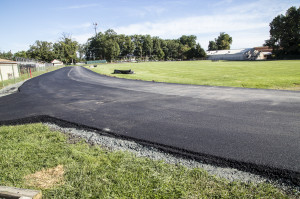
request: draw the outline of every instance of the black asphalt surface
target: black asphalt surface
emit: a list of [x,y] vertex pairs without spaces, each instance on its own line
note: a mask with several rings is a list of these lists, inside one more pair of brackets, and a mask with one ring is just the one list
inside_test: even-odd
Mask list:
[[271,90],[234,88],[171,84],[130,80],[102,76],[82,67],[66,67],[29,80],[22,85],[17,93],[0,98],[0,125],[41,121],[54,119],[54,120],[71,122],[82,126],[97,129],[176,153],[199,159],[209,163],[232,167],[268,176],[291,180],[295,184],[299,185],[300,179],[300,92]]

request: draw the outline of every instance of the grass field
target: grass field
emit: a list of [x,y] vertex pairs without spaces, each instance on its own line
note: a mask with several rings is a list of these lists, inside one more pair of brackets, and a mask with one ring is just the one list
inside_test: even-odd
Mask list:
[[258,185],[236,182],[232,182],[209,175],[206,171],[198,169],[188,169],[182,166],[172,165],[159,161],[155,161],[145,158],[139,158],[127,152],[113,152],[103,149],[98,146],[91,146],[82,141],[78,142],[70,141],[70,138],[64,134],[52,131],[42,124],[29,124],[31,125],[8,126],[0,126],[0,185],[42,190],[44,198],[296,198],[298,195],[288,195],[280,190],[268,184],[258,184]]
[[[118,77],[132,79],[137,79],[149,81],[153,81],[186,84],[206,85],[217,86],[242,87],[251,88],[276,89],[300,90],[300,60],[282,61],[224,61],[214,62],[206,60],[207,61],[191,61],[169,62],[156,62],[134,63],[106,64],[100,65],[92,70],[98,73]],[[115,69],[132,69],[136,74],[128,75],[112,74]]]

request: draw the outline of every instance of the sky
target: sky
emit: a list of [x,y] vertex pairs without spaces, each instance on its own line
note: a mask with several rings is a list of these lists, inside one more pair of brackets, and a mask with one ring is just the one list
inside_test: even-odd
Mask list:
[[26,50],[38,40],[52,42],[58,42],[64,32],[71,35],[73,39],[82,44],[95,34],[93,23],[97,23],[97,32],[103,32],[110,28],[114,30],[119,34],[133,35],[134,34],[148,34],[165,39],[177,39],[183,35],[196,35],[199,43],[206,50],[208,47],[208,42],[219,36],[222,31],[233,37],[232,49],[246,48],[258,46],[262,46],[265,40],[269,39],[269,24],[278,14],[285,14],[286,10],[292,6],[300,7],[300,0],[183,0],[0,0],[0,51],[11,51],[14,53],[18,51]]

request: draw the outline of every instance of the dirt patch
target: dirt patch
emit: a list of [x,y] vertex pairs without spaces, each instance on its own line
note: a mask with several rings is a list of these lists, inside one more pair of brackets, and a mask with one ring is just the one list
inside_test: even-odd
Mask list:
[[25,176],[26,183],[27,185],[43,189],[53,188],[51,187],[58,186],[64,184],[64,169],[63,165],[58,165],[57,167],[48,169],[44,169],[33,174],[32,174]]

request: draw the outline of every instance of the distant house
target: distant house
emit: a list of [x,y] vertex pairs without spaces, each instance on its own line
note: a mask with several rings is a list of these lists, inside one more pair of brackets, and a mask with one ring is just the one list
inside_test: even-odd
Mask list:
[[4,59],[0,59],[0,81],[3,80],[7,80],[17,78],[19,77],[19,71],[18,67],[17,62],[9,60]]
[[263,46],[261,47],[254,47],[254,49],[262,53],[264,57],[263,58],[263,59],[267,59],[271,57],[272,53],[272,48],[270,48],[267,46]]
[[63,65],[63,62],[60,61],[56,59],[55,59],[51,62],[53,65],[54,66],[59,66]]
[[246,48],[242,49],[226,50],[222,50],[208,51],[206,52],[209,60],[230,60],[234,61],[253,60],[260,60],[264,59],[264,57],[263,53],[253,48]]

